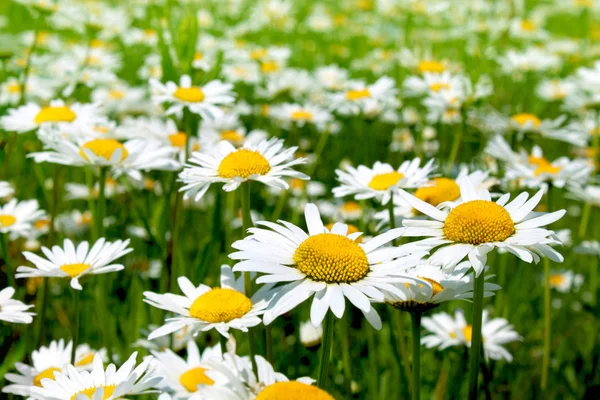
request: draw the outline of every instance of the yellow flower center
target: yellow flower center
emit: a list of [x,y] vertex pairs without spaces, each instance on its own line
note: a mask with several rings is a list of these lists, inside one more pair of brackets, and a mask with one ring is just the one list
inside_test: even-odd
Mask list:
[[450,85],[448,83],[444,82],[438,82],[430,85],[430,89],[435,92],[438,92],[443,89],[449,89],[450,87]]
[[370,97],[370,93],[368,89],[364,88],[366,89],[355,90],[351,90],[347,91],[345,95],[347,100],[354,101]]
[[173,147],[184,148],[187,142],[187,136],[186,134],[182,132],[177,132],[179,133],[172,134],[168,136],[168,138],[170,142]]
[[79,154],[85,159],[89,161],[88,157],[83,150],[86,149],[91,150],[97,157],[101,157],[109,161],[114,153],[117,149],[121,149],[121,162],[128,157],[128,152],[124,145],[114,139],[94,139],[83,144],[80,148]]
[[172,95],[179,100],[192,103],[201,102],[204,100],[205,96],[201,88],[199,87],[193,86],[188,88],[178,87]]
[[199,52],[196,52],[194,55],[194,59],[195,61],[199,61],[204,59],[204,54]]
[[250,58],[253,60],[258,60],[266,56],[267,54],[267,50],[262,48],[257,49],[253,50],[250,53]]
[[[355,226],[351,224],[347,224],[348,228],[347,235],[354,233],[359,232],[359,229]],[[325,226],[328,230],[331,230],[333,227],[334,223],[330,223]],[[359,236],[358,238],[354,240],[357,243],[361,243],[362,241],[362,236]]]
[[463,329],[462,327],[462,332],[464,337],[467,342],[471,342],[472,336],[472,326],[470,325],[466,325]]
[[313,117],[311,113],[309,111],[305,110],[299,110],[292,112],[291,117],[292,120],[297,121],[311,121]]
[[238,142],[242,140],[243,136],[239,134],[236,130],[225,130],[220,133],[221,140],[225,140],[231,142]]
[[299,245],[294,254],[294,259],[297,268],[311,279],[315,281],[322,281],[330,283],[347,283],[359,281],[369,273],[369,265],[367,257],[363,249],[355,242],[342,235],[326,233],[311,236]]
[[86,396],[91,399],[96,391],[98,389],[102,387],[104,388],[104,394],[102,399],[105,400],[107,399],[112,395],[116,388],[116,384],[112,384],[114,385],[105,385],[97,386],[90,388],[86,389],[75,394],[71,397],[71,400],[75,400],[77,396],[81,394]]
[[424,72],[435,73],[439,73],[444,72],[445,68],[445,66],[441,63],[437,61],[429,60],[424,60],[419,63],[419,64],[417,68],[420,73],[426,73]]
[[37,220],[33,225],[35,229],[39,230],[47,228],[50,224],[50,221],[47,219],[39,219],[41,220]]
[[332,396],[323,390],[315,386],[310,385],[295,381],[288,382],[278,382],[270,385],[260,392],[256,398],[256,400],[335,400]]
[[245,179],[254,175],[264,175],[268,173],[271,168],[268,161],[260,152],[247,149],[240,149],[233,152],[224,157],[219,166],[218,171],[220,177],[230,179],[236,177],[241,177]]
[[550,276],[550,282],[551,286],[558,286],[564,283],[565,281],[565,277],[561,274],[554,274]]
[[206,368],[197,367],[189,370],[183,373],[180,378],[180,383],[185,387],[188,392],[196,392],[199,384],[209,385],[213,385],[214,381],[205,374]]
[[454,201],[460,197],[460,189],[454,180],[447,178],[434,178],[431,186],[425,186],[416,190],[415,195],[418,198],[434,206],[435,207],[444,202],[449,201]]
[[73,122],[76,118],[76,114],[67,106],[49,106],[45,107],[42,107],[36,116],[34,120],[35,124],[50,123]]
[[275,72],[279,70],[279,65],[277,62],[273,61],[268,61],[261,63],[260,68],[263,73],[271,73]]
[[491,201],[483,200],[475,200],[461,204],[450,211],[445,221],[443,231],[447,239],[454,242],[478,245],[483,243],[500,242],[505,240],[515,233],[515,227],[509,213],[501,206]]
[[41,382],[42,379],[49,379],[54,380],[54,372],[60,372],[61,370],[60,368],[52,367],[41,372],[37,375],[35,376],[33,381],[33,385],[38,387],[42,387]]
[[368,186],[375,190],[386,190],[395,185],[405,176],[403,174],[396,171],[393,172],[378,174],[373,177],[370,182]]
[[80,263],[76,263],[72,264],[65,264],[60,267],[60,269],[72,277],[76,277],[89,268],[90,268],[90,264]]
[[534,176],[538,176],[542,174],[550,174],[554,175],[560,172],[561,168],[552,165],[546,158],[542,157],[529,156],[528,161],[531,164],[538,166],[534,172]]
[[361,211],[362,209],[359,203],[352,201],[347,201],[349,202],[345,202],[342,206],[342,210],[346,212],[354,212]]
[[7,87],[8,92],[13,94],[17,94],[21,92],[21,86],[17,83],[12,83],[14,84],[9,84]]
[[521,127],[525,127],[527,125],[534,127],[532,128],[537,128],[541,125],[541,121],[536,115],[528,113],[519,113],[519,114],[512,115],[511,120],[516,123]]
[[12,225],[16,223],[16,219],[14,216],[10,215],[0,215],[0,227],[7,227]]
[[81,357],[79,359],[75,364],[76,367],[79,367],[91,364],[93,361],[95,354],[94,352],[90,352],[86,354],[85,354]]
[[426,281],[432,285],[432,297],[436,295],[444,290],[444,286],[442,285],[438,282],[432,279],[424,277],[418,277],[421,279]]
[[250,311],[252,307],[250,299],[243,294],[235,290],[226,288],[215,288],[198,297],[193,303],[190,309],[190,315],[195,318],[213,323],[224,322],[229,322],[235,319],[240,318]]
[[534,22],[526,19],[521,22],[521,26],[522,30],[529,32],[534,32],[536,28],[536,26]]
[[117,100],[123,99],[125,97],[125,93],[123,90],[115,89],[111,89],[113,90],[109,90],[108,94],[110,98]]

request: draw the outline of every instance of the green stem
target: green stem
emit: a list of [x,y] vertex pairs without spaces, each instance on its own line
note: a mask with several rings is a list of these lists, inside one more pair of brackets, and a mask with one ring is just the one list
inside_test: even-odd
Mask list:
[[345,381],[345,386],[347,391],[347,395],[350,396],[351,394],[352,371],[351,356],[350,352],[349,335],[349,325],[350,323],[349,316],[345,316],[347,317],[340,321],[341,333],[340,337],[341,337],[343,369]]
[[307,173],[308,176],[312,178],[321,160],[321,156],[326,145],[328,140],[329,134],[326,130],[325,132],[321,133],[315,151],[315,159],[313,163]]
[[483,305],[484,283],[484,274],[480,273],[479,277],[476,278],[474,284],[473,310],[472,321],[472,336],[470,354],[469,386],[469,399],[473,400],[477,400],[478,396],[478,381],[480,357],[482,341],[482,323]]
[[[404,376],[406,382],[410,382],[411,372],[410,366],[408,362],[408,355],[407,348],[404,335],[405,330],[404,323],[405,322],[403,318],[404,314],[399,312],[393,312],[392,315],[392,320],[396,318],[396,326],[398,327],[397,331],[400,335],[396,335],[400,353],[402,359],[402,363]],[[394,325],[390,328],[394,331]]]
[[55,218],[58,210],[59,192],[60,170],[59,165],[55,165],[54,171],[52,191],[52,201],[50,211],[49,231],[47,239],[48,245],[49,246],[53,245],[54,241],[55,227]]
[[36,20],[33,34],[34,36],[32,45],[29,50],[27,54],[23,75],[21,83],[21,91],[20,95],[19,104],[21,105],[25,103],[26,89],[27,84],[29,76],[30,69],[32,56],[37,46],[38,42],[38,35],[40,30],[41,24],[39,20]]
[[446,175],[449,175],[451,171],[453,165],[455,161],[462,141],[463,133],[463,129],[462,129],[455,133],[452,146],[451,151],[446,169]]
[[583,239],[585,237],[590,216],[592,206],[590,202],[587,202],[584,206],[580,222],[578,231],[578,235],[579,239]]
[[35,331],[36,335],[34,342],[36,349],[42,345],[44,341],[44,330],[45,326],[44,322],[48,299],[48,280],[42,277],[42,283],[40,286],[40,292],[37,293],[38,299],[38,303],[36,307],[38,314],[36,321],[37,326]]
[[411,312],[412,330],[413,357],[412,368],[412,400],[420,400],[420,357],[421,335],[421,320],[422,312]]
[[265,334],[266,354],[266,358],[269,363],[273,363],[272,334],[272,327],[271,325],[267,325],[266,327],[265,325]]
[[70,359],[73,366],[75,363],[75,355],[76,349],[79,343],[80,317],[80,308],[81,304],[80,297],[81,292],[78,290],[72,289],[73,303],[73,308],[72,306],[73,314],[72,318],[74,322],[72,329],[72,335],[73,339]]
[[325,319],[323,323],[323,336],[321,352],[321,356],[318,375],[317,386],[322,389],[326,388],[327,384],[327,378],[330,359],[332,343],[333,339],[333,312],[327,312]]
[[104,219],[106,211],[105,187],[107,171],[107,167],[101,167],[98,182],[99,189],[98,196],[95,209],[95,213],[93,216],[94,233],[93,234],[93,241],[97,240],[104,235]]
[[8,233],[0,233],[0,244],[2,251],[2,257],[4,258],[5,272],[7,276],[8,280],[8,285],[15,288],[15,282],[14,271],[11,270],[10,256],[9,252],[8,239]]
[[219,335],[219,339],[221,350],[223,355],[227,353],[227,338],[220,334]]

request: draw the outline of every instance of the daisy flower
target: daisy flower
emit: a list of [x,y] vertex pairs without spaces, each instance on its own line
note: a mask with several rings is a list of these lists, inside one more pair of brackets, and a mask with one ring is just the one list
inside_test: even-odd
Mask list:
[[87,344],[81,344],[77,346],[75,353],[75,362],[74,366],[78,369],[85,370],[92,370],[94,357],[99,354],[103,362],[107,362],[108,360],[107,351],[104,347],[99,350],[95,350]]
[[[470,272],[471,264],[467,260],[457,265],[454,271],[447,273],[438,267],[430,265],[420,265],[400,271],[401,275],[415,278],[415,282],[396,285],[402,296],[397,296],[398,292],[392,293],[385,293],[385,302],[398,309],[409,312],[424,312],[432,309],[447,301],[471,299],[473,295],[474,279]],[[484,296],[489,297],[493,295],[493,291],[499,290],[500,286],[485,281],[484,286]],[[486,281],[494,276],[493,275],[485,276]]]
[[99,238],[90,249],[90,244],[85,240],[76,247],[70,239],[64,239],[63,247],[55,246],[50,249],[42,246],[42,251],[47,258],[43,258],[30,252],[24,252],[23,256],[36,267],[21,266],[17,268],[16,278],[49,277],[70,278],[70,284],[73,289],[82,290],[79,279],[87,275],[95,275],[123,270],[124,266],[120,264],[110,264],[115,260],[131,252],[133,248],[128,248],[129,240],[112,242],[106,242],[105,238]]
[[299,127],[312,124],[316,126],[318,130],[324,130],[326,126],[332,119],[331,114],[326,110],[316,105],[310,104],[301,105],[297,104],[285,103],[281,105],[273,107],[273,108],[270,114],[277,120],[281,122],[283,126],[289,129],[291,125],[295,125]]
[[289,167],[305,163],[307,159],[301,158],[293,159],[297,147],[293,147],[283,150],[283,140],[274,138],[256,143],[247,143],[237,150],[231,142],[221,141],[207,153],[197,152],[193,153],[189,161],[179,176],[180,180],[185,185],[179,190],[185,192],[184,199],[193,197],[195,201],[200,201],[212,183],[224,183],[223,190],[232,191],[238,188],[245,181],[254,180],[279,189],[287,189],[289,186],[283,178],[292,177],[303,179],[310,179],[307,175],[292,169]]
[[109,400],[122,398],[132,395],[151,393],[151,388],[155,387],[163,380],[163,376],[157,376],[152,367],[153,357],[147,357],[136,367],[137,352],[134,352],[124,364],[118,370],[114,364],[109,364],[105,370],[100,354],[95,355],[93,362],[93,367],[91,371],[79,371],[71,365],[67,365],[64,372],[54,372],[55,379],[41,379],[41,388],[33,388],[35,395],[47,400],[95,399],[104,399]]
[[572,271],[563,269],[563,270],[550,271],[550,277],[549,281],[550,287],[562,293],[567,293],[573,290],[577,291],[581,286],[585,280],[581,274],[576,274]]
[[[204,385],[223,384],[227,382],[221,378],[221,382],[216,382],[204,373],[209,369],[206,363],[212,359],[221,360],[222,356],[220,344],[207,348],[200,354],[198,347],[194,340],[188,340],[187,345],[187,361],[169,349],[161,352],[152,351],[157,368],[157,372],[165,378],[159,387],[169,389],[177,399],[188,398],[194,393],[198,392],[198,385]],[[216,378],[219,374],[213,374]]]
[[46,215],[45,211],[39,209],[39,204],[37,200],[33,200],[19,201],[13,198],[4,205],[0,207],[0,233],[9,235],[10,239],[13,240],[19,237],[26,237],[29,231],[31,231],[35,222],[45,217]]
[[399,104],[396,98],[397,92],[394,80],[386,76],[378,79],[374,84],[368,85],[360,81],[350,81],[346,83],[347,89],[342,91],[331,94],[331,109],[336,111],[343,115],[372,114],[366,111],[377,109],[394,108]]
[[[432,334],[422,337],[422,344],[428,348],[439,347],[440,350],[453,346],[465,345],[470,348],[472,335],[472,326],[466,322],[464,315],[462,310],[457,310],[454,317],[444,312],[436,314],[431,317],[426,317],[422,319],[422,326]],[[505,319],[501,318],[489,319],[488,309],[483,311],[482,336],[482,340],[486,361],[487,359],[512,361],[512,355],[502,346],[508,343],[522,340],[521,336],[515,331],[513,326]]]
[[89,140],[81,140],[73,141],[59,137],[54,134],[38,135],[46,147],[47,151],[33,153],[29,155],[38,163],[47,162],[64,165],[77,166],[83,166],[90,165],[107,167],[111,168],[115,177],[125,174],[135,181],[139,182],[143,180],[141,171],[160,170],[167,170],[171,171],[180,169],[180,164],[173,158],[177,150],[156,140],[132,139],[122,143],[112,138],[100,138]]
[[73,134],[84,133],[92,134],[94,125],[106,124],[106,117],[102,115],[97,105],[93,104],[85,104],[75,103],[71,105],[65,104],[63,100],[52,100],[48,106],[40,106],[34,103],[30,103],[17,108],[8,110],[8,114],[0,119],[0,124],[4,130],[21,133],[47,126],[57,127],[60,131]]
[[600,207],[600,186],[587,184],[588,185],[570,184],[567,188],[569,192],[569,197],[591,204],[597,207]]
[[37,314],[27,311],[27,310],[35,306],[32,305],[26,305],[20,301],[12,298],[15,293],[15,289],[10,286],[0,290],[0,321],[4,321],[12,323],[17,323],[28,324],[34,319],[31,317]]
[[3,198],[11,196],[14,194],[14,189],[10,183],[6,181],[0,181],[0,198]]
[[3,393],[9,393],[36,399],[45,399],[34,391],[42,387],[41,383],[42,379],[55,380],[54,373],[63,371],[66,366],[70,363],[70,355],[72,346],[72,342],[65,343],[62,338],[58,341],[53,341],[47,346],[41,346],[38,350],[34,350],[31,355],[31,366],[20,362],[15,363],[15,368],[18,373],[7,373],[4,377],[10,384],[6,385],[2,390]]
[[549,245],[561,243],[554,238],[553,231],[543,228],[564,216],[566,210],[561,210],[550,213],[538,213],[533,211],[540,201],[544,192],[543,188],[528,200],[529,194],[524,192],[517,196],[513,201],[509,202],[510,194],[502,195],[495,203],[491,199],[490,193],[484,189],[477,190],[469,179],[462,179],[459,183],[461,195],[461,203],[447,202],[444,209],[437,208],[402,190],[399,191],[400,196],[413,207],[434,220],[404,220],[403,225],[407,228],[405,236],[425,236],[429,237],[416,243],[431,248],[440,247],[429,257],[429,263],[451,270],[467,256],[478,277],[487,261],[487,254],[495,248],[507,250],[526,262],[539,262],[541,257],[547,257],[556,262],[563,262],[563,257]]
[[348,166],[345,171],[340,170],[336,170],[337,177],[341,185],[333,189],[333,194],[337,197],[343,197],[349,195],[354,195],[355,200],[361,200],[375,198],[384,205],[388,203],[391,198],[393,193],[399,188],[414,188],[422,186],[428,182],[429,176],[436,168],[431,160],[421,168],[420,165],[421,159],[417,158],[411,161],[407,160],[402,163],[398,169],[394,169],[391,165],[386,163],[376,162],[372,168],[361,165],[356,168]]
[[300,341],[304,347],[312,350],[316,350],[320,345],[322,341],[323,333],[323,329],[321,325],[315,327],[310,320],[305,322],[301,323],[299,331]]
[[411,278],[391,278],[391,270],[414,266],[425,253],[419,252],[412,254],[418,247],[411,245],[399,247],[381,247],[402,235],[403,229],[395,229],[375,237],[363,244],[356,241],[362,232],[348,234],[348,225],[337,223],[329,230],[324,226],[317,208],[314,204],[307,204],[304,212],[309,233],[283,220],[278,224],[265,221],[256,224],[270,229],[252,228],[248,230],[251,235],[231,245],[238,250],[228,256],[235,260],[242,260],[234,266],[234,271],[257,272],[265,274],[257,279],[256,283],[283,283],[265,313],[263,320],[266,325],[270,324],[275,318],[289,311],[314,295],[311,308],[311,322],[316,326],[320,325],[329,308],[338,319],[344,315],[346,298],[363,313],[369,322],[377,329],[381,329],[381,321],[370,300],[384,301],[383,289],[398,292],[390,282],[412,282]]
[[144,292],[144,301],[152,306],[178,314],[173,318],[168,318],[164,325],[150,333],[148,341],[188,327],[196,334],[200,331],[206,332],[214,328],[222,335],[228,338],[230,329],[236,329],[245,332],[261,323],[260,315],[262,315],[268,304],[271,296],[269,284],[258,291],[250,298],[245,295],[243,277],[236,280],[230,267],[224,264],[221,268],[221,287],[211,289],[209,286],[201,284],[196,287],[185,277],[178,277],[178,284],[184,296],[169,293],[161,294],[150,292]]
[[181,116],[185,108],[196,114],[200,115],[204,119],[212,119],[220,117],[224,112],[218,106],[228,105],[233,103],[235,99],[234,94],[232,91],[233,85],[228,83],[226,84],[216,80],[211,81],[202,86],[193,86],[191,79],[188,75],[183,75],[180,79],[179,85],[173,82],[168,82],[164,85],[155,79],[150,79],[150,85],[155,93],[152,97],[153,101],[158,104],[169,103],[170,107],[166,110],[166,115],[174,115]]

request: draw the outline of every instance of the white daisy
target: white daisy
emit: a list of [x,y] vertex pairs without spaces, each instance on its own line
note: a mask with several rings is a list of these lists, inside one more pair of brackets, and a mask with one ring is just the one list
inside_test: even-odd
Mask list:
[[188,75],[183,75],[180,79],[179,85],[173,82],[169,82],[163,84],[154,79],[150,79],[150,84],[155,93],[152,98],[154,102],[159,104],[166,103],[172,104],[167,110],[165,115],[174,115],[181,116],[185,107],[192,112],[199,115],[204,119],[212,119],[217,118],[224,113],[219,106],[232,104],[235,99],[231,84],[226,84],[216,80],[211,81],[202,86],[193,86],[191,79]]
[[15,293],[15,289],[10,286],[0,290],[0,320],[12,323],[17,323],[28,324],[34,319],[31,317],[37,314],[27,311],[35,305],[27,305],[20,301],[12,298]]
[[417,243],[432,248],[441,246],[429,259],[429,263],[451,270],[467,256],[478,276],[482,271],[487,259],[487,254],[495,248],[505,249],[528,263],[540,261],[540,256],[545,256],[556,262],[563,262],[563,257],[549,245],[560,244],[553,236],[553,232],[542,227],[559,220],[565,213],[565,209],[549,213],[532,212],[543,196],[544,190],[540,190],[530,200],[528,193],[523,192],[508,204],[510,194],[502,195],[495,203],[491,199],[490,193],[484,189],[476,190],[470,179],[462,179],[459,183],[462,203],[448,202],[444,203],[442,208],[437,208],[402,190],[399,191],[400,196],[413,207],[434,220],[404,220],[403,225],[407,228],[405,236],[429,236]]
[[346,298],[363,313],[369,322],[377,329],[381,329],[381,321],[370,300],[384,301],[383,289],[399,292],[390,282],[413,282],[411,278],[391,277],[391,270],[414,266],[425,253],[419,252],[411,255],[418,247],[410,245],[399,247],[381,247],[402,235],[403,229],[395,229],[375,237],[363,245],[355,242],[362,232],[348,234],[348,226],[337,222],[330,231],[324,226],[317,208],[313,203],[305,206],[305,216],[309,234],[292,224],[281,220],[279,224],[263,221],[256,224],[271,229],[255,228],[248,229],[251,235],[231,245],[240,251],[228,255],[233,259],[241,261],[235,265],[234,271],[256,272],[267,274],[256,279],[256,283],[283,283],[264,315],[263,321],[267,326],[277,317],[289,311],[314,295],[311,310],[311,320],[314,326],[320,325],[329,308],[338,319],[344,315]]
[[13,195],[14,193],[14,189],[10,183],[6,181],[0,181],[0,198],[5,198]]
[[562,293],[567,293],[572,290],[576,291],[580,288],[584,281],[584,277],[580,274],[576,274],[572,271],[568,270],[554,270],[550,272],[550,276],[549,281],[550,287]]
[[383,76],[377,80],[374,84],[368,85],[360,81],[352,81],[346,82],[347,90],[331,94],[331,109],[336,111],[343,115],[355,115],[359,114],[372,115],[374,110],[381,111],[389,108],[394,109],[400,104],[396,98],[397,92],[395,81],[387,76]]
[[333,189],[333,194],[337,197],[343,197],[349,195],[354,195],[355,200],[361,200],[375,198],[384,205],[388,203],[394,191],[400,188],[414,188],[425,185],[429,181],[429,176],[436,168],[433,164],[433,159],[420,168],[421,159],[417,158],[411,161],[407,160],[402,163],[398,169],[394,169],[391,165],[386,163],[376,162],[372,168],[361,165],[356,168],[348,166],[345,171],[340,170],[336,170],[337,177],[341,185]]
[[591,204],[598,207],[600,206],[600,186],[587,184],[588,185],[571,184],[567,186],[569,193],[569,197]]
[[[422,326],[432,334],[422,337],[422,344],[429,348],[438,347],[442,350],[451,346],[465,345],[470,348],[472,335],[472,326],[466,322],[464,315],[462,310],[457,310],[453,319],[451,315],[443,312],[436,314],[431,317],[426,317],[422,319]],[[501,318],[489,319],[488,310],[483,310],[482,335],[482,341],[486,360],[487,359],[512,361],[512,355],[502,346],[508,343],[523,340],[520,336],[509,323],[506,319]]]
[[118,370],[115,365],[111,364],[104,368],[102,360],[99,354],[94,357],[92,371],[79,371],[71,365],[66,365],[66,372],[54,372],[55,379],[41,379],[42,388],[34,388],[34,394],[48,400],[69,400],[77,398],[79,400],[113,400],[123,398],[127,396],[147,393],[151,393],[151,388],[155,387],[163,380],[163,376],[157,376],[152,367],[152,357],[147,357],[136,367],[137,352],[134,352]]
[[63,132],[73,134],[88,133],[92,133],[95,125],[106,123],[106,117],[101,114],[97,105],[93,104],[83,104],[77,103],[70,105],[65,104],[63,100],[52,100],[48,106],[40,106],[34,103],[30,103],[17,108],[8,110],[8,114],[0,119],[0,124],[5,130],[21,133],[29,131],[46,126],[53,126],[58,128]]
[[155,307],[177,314],[175,318],[168,318],[163,326],[155,330],[148,336],[149,340],[189,327],[194,334],[215,329],[223,336],[229,337],[228,329],[235,329],[247,332],[249,328],[259,325],[261,321],[260,317],[269,303],[271,295],[269,285],[262,288],[249,299],[244,293],[244,287],[243,276],[236,280],[230,267],[224,264],[221,268],[221,287],[214,288],[201,284],[196,287],[185,277],[178,277],[178,284],[184,296],[169,293],[161,294],[150,292],[144,292],[145,302]]
[[75,362],[74,366],[78,369],[87,370],[91,370],[93,367],[93,361],[96,354],[99,354],[103,362],[108,362],[107,350],[103,348],[96,350],[92,348],[87,344],[81,344],[76,347],[75,353]]
[[29,261],[34,264],[35,268],[23,266],[17,268],[16,278],[43,277],[53,277],[70,278],[70,284],[73,289],[82,290],[79,279],[87,275],[101,274],[123,270],[125,266],[111,263],[117,259],[131,252],[133,248],[128,248],[129,240],[112,242],[106,242],[104,238],[99,238],[90,249],[90,244],[86,241],[82,242],[76,247],[70,239],[64,239],[63,247],[55,246],[50,249],[45,247],[41,249],[47,259],[29,252],[24,252],[23,256]]
[[282,123],[284,127],[288,129],[293,125],[300,127],[312,124],[320,130],[324,130],[326,126],[332,119],[332,115],[326,110],[317,105],[309,104],[298,104],[284,103],[284,104],[273,106],[270,115]]
[[299,333],[300,341],[304,347],[312,350],[318,348],[322,342],[323,330],[322,326],[320,325],[316,327],[313,325],[311,321],[304,321],[300,326]]
[[245,144],[242,148],[236,149],[230,142],[222,141],[206,153],[198,152],[193,153],[189,161],[179,176],[184,185],[180,190],[185,192],[184,199],[193,197],[196,202],[203,197],[212,183],[224,183],[223,190],[228,191],[236,190],[244,181],[253,180],[281,189],[287,189],[289,186],[283,178],[292,177],[303,179],[310,179],[307,175],[289,168],[307,162],[304,158],[293,159],[297,147],[293,147],[283,150],[283,140],[274,138],[256,143]]
[[13,198],[4,205],[0,207],[0,233],[9,235],[10,239],[13,240],[19,237],[26,237],[29,232],[33,229],[33,224],[46,216],[45,211],[39,209],[39,204],[37,200],[33,200],[19,201]]

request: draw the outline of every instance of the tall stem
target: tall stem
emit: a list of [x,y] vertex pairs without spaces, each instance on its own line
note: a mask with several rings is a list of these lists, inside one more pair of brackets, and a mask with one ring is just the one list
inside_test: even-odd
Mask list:
[[99,186],[97,202],[95,209],[95,214],[93,217],[94,232],[93,237],[93,241],[97,240],[104,235],[104,219],[106,211],[105,187],[107,171],[107,167],[101,167],[99,176],[98,181],[98,188]]
[[484,274],[481,273],[475,280],[474,285],[473,310],[472,321],[472,336],[470,354],[469,389],[469,399],[474,400],[478,399],[478,381],[480,357],[482,341],[482,334],[481,330],[482,326],[483,301],[484,287]]
[[75,363],[75,355],[76,349],[79,343],[80,317],[80,308],[81,304],[80,297],[81,292],[78,290],[72,289],[73,301],[73,308],[72,306],[74,324],[72,328],[72,335],[73,339],[70,359],[73,366]]
[[412,368],[412,400],[420,400],[420,357],[421,335],[421,320],[422,312],[411,312],[412,330],[413,357]]
[[454,134],[453,142],[451,151],[446,169],[446,175],[450,175],[451,169],[456,159],[462,140],[464,128],[463,124],[463,128]]
[[345,381],[345,387],[347,391],[347,395],[351,395],[352,371],[352,366],[350,350],[349,335],[349,327],[350,323],[349,316],[347,316],[341,320],[339,325],[341,329],[341,334],[340,336],[342,348],[342,353],[343,369]]
[[20,105],[24,104],[26,99],[26,91],[29,74],[31,65],[31,61],[33,53],[34,53],[38,43],[38,38],[41,24],[38,18],[35,23],[33,42],[27,54],[25,62],[25,66],[23,72],[21,84],[21,90],[19,102]]
[[321,352],[321,356],[318,375],[317,386],[324,389],[327,385],[327,378],[333,338],[333,312],[327,312],[325,319],[323,323],[323,336]]
[[0,233],[0,244],[2,252],[2,255],[5,266],[5,272],[7,276],[8,284],[9,286],[14,287],[15,283],[14,271],[11,270],[10,256],[9,252],[8,239],[8,233]]
[[592,206],[590,202],[587,202],[584,206],[579,226],[578,232],[578,236],[580,240],[584,238],[586,234]]
[[37,326],[35,332],[36,335],[34,341],[34,345],[36,349],[42,345],[44,341],[44,331],[45,327],[44,320],[45,322],[46,305],[48,301],[48,281],[46,278],[42,278],[42,283],[37,294],[38,298],[38,303],[36,307],[38,314],[37,320],[36,322]]

